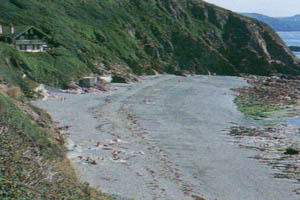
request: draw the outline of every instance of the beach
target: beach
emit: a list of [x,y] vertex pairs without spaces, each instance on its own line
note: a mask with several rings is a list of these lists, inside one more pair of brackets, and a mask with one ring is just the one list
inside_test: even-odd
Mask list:
[[206,199],[231,200],[245,199],[249,200],[270,199],[279,200],[283,199],[292,200],[300,198],[293,191],[297,189],[297,184],[287,179],[275,179],[271,167],[264,164],[255,159],[256,151],[239,147],[236,143],[236,139],[229,135],[229,128],[235,125],[255,126],[254,122],[248,119],[239,111],[234,103],[234,99],[237,94],[230,89],[246,86],[246,80],[240,77],[218,76],[199,76],[181,77],[169,75],[147,76],[138,82],[127,84],[112,84],[110,92],[100,93],[75,94],[64,92],[60,90],[50,90],[52,97],[44,101],[34,101],[33,103],[49,112],[59,127],[67,127],[64,133],[69,157],[81,181],[86,182],[106,193],[114,194],[117,199],[128,199],[133,198],[138,200],[163,199],[194,199],[202,197]]

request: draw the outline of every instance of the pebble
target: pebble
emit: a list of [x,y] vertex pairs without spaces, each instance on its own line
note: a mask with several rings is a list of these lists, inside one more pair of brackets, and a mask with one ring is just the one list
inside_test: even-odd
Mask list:
[[[293,149],[296,151],[300,151],[300,136],[298,133],[298,127],[289,126],[288,124],[281,124],[271,128],[269,127],[260,128],[237,126],[232,127],[230,135],[234,136],[238,140],[237,142],[240,147],[254,149],[260,152],[254,157],[257,159],[262,160],[280,171],[280,173],[276,173],[274,177],[281,178],[287,178],[296,180],[300,179],[299,171],[300,169],[299,163],[300,155],[296,154],[291,155],[284,153],[289,149]],[[248,131],[252,134],[247,133]]]

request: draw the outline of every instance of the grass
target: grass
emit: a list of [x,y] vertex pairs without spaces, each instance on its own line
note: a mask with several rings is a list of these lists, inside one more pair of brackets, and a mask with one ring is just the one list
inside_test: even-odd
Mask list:
[[96,199],[107,200],[111,198],[92,189],[86,184],[79,183],[69,161],[65,156],[65,149],[57,132],[50,126],[43,128],[40,127],[39,123],[49,124],[50,120],[44,112],[39,109],[40,121],[36,122],[31,119],[32,117],[27,115],[16,106],[16,101],[12,101],[5,95],[0,92],[0,144],[1,148],[0,155],[0,199],[6,200],[19,199],[85,199]]
[[283,110],[287,111],[287,109],[294,108],[287,113],[291,113],[293,117],[296,114],[295,107],[299,106],[299,81],[298,77],[280,75],[280,76],[269,77],[257,76],[249,76],[247,81],[250,85],[250,86],[233,89],[235,91],[239,92],[239,95],[236,97],[235,102],[237,105],[239,110],[247,116],[248,118],[256,120],[264,119],[272,116],[275,111]]
[[[26,96],[32,97],[31,91],[34,84],[43,83],[60,87],[68,87],[71,81],[92,73],[121,72],[124,77],[128,77],[133,73],[137,74],[154,73],[152,71],[174,73],[179,70],[185,70],[206,75],[208,71],[220,74],[232,75],[241,72],[259,74],[267,74],[275,66],[271,66],[261,57],[257,57],[255,53],[248,52],[248,45],[256,42],[251,40],[251,32],[247,29],[246,18],[249,22],[250,19],[199,1],[180,1],[172,2],[153,0],[148,1],[126,0],[122,1],[102,0],[82,0],[74,2],[73,0],[46,0],[42,1],[34,0],[14,0],[5,2],[1,5],[0,20],[1,25],[9,26],[12,22],[15,25],[34,25],[51,36],[50,44],[51,50],[44,53],[34,53],[18,52],[13,46],[0,42],[0,74],[0,78],[13,85],[17,85],[22,89]],[[284,53],[282,46],[274,42],[277,36],[263,24],[257,24],[262,38],[268,38],[268,44],[279,52],[273,52],[288,65],[286,73],[293,73],[292,68],[297,67],[291,57]],[[251,46],[260,55],[261,50],[257,49],[258,43]],[[23,74],[27,74],[27,80],[21,78]],[[247,60],[246,66],[243,60]],[[280,67],[275,68],[280,71]]]
[[245,96],[241,96],[240,94],[235,100],[236,105],[237,104],[239,112],[240,111],[246,116],[250,119],[258,120],[267,118],[271,116],[273,111],[280,110],[281,108],[281,106],[275,105],[270,102],[258,101],[252,96],[251,95]]
[[258,123],[265,126],[276,126],[280,124],[280,122],[275,120],[271,120],[269,121],[262,121]]

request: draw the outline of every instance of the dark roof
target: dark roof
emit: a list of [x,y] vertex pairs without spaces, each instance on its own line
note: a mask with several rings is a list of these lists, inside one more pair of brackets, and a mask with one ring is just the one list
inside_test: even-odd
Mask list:
[[14,32],[15,33],[11,34],[11,27],[9,26],[3,26],[3,34],[1,36],[13,38],[11,39],[14,39],[27,31],[33,28],[34,29],[39,32],[45,36],[49,39],[51,38],[51,37],[39,29],[33,26],[14,26]]

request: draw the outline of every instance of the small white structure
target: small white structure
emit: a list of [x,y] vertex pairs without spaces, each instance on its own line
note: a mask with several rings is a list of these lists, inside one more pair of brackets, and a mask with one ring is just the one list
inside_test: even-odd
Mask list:
[[93,76],[89,77],[84,77],[80,79],[79,84],[82,88],[83,87],[87,88],[95,86],[98,80],[98,78]]
[[109,83],[112,81],[112,76],[110,75],[106,75],[104,76],[100,76],[100,79],[105,81]]

